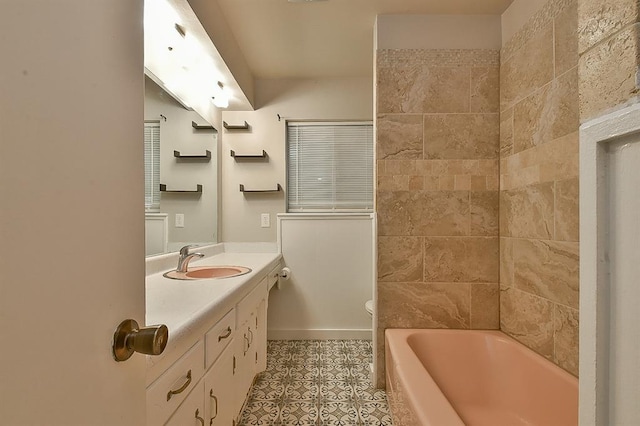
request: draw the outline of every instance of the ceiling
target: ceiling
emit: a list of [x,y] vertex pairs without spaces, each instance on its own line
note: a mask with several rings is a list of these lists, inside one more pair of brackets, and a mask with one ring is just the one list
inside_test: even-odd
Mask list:
[[469,15],[478,14],[501,15],[513,0],[330,0],[314,2],[289,2],[285,0],[217,0],[249,67],[255,78],[307,78],[330,77],[363,77],[372,75],[374,31],[373,30],[376,14],[400,14]]

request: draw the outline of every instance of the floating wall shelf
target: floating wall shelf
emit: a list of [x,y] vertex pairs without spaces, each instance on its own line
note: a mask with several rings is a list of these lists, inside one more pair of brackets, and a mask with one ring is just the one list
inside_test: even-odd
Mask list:
[[203,186],[201,184],[197,184],[196,189],[197,190],[168,190],[166,185],[164,184],[160,184],[160,190],[161,192],[174,193],[194,193],[192,194],[198,193],[202,193]]
[[194,160],[204,160],[209,161],[211,158],[211,151],[207,150],[206,149],[205,154],[199,155],[184,155],[179,152],[181,151],[174,150],[174,157],[179,158],[177,159]]
[[217,129],[214,127],[210,125],[200,125],[193,121],[192,122],[192,127],[197,130],[212,130],[216,132],[217,132]]
[[263,149],[261,154],[257,154],[243,155],[236,154],[234,150],[231,150],[230,153],[231,157],[232,157],[237,160],[246,159],[264,159],[268,158],[268,153],[264,150]]
[[239,185],[240,192],[247,193],[274,193],[282,191],[282,188],[280,184],[277,184],[276,189],[262,189],[258,190],[256,189],[245,189],[245,186],[242,184]]
[[223,120],[223,125],[225,129],[230,130],[248,130],[249,128],[249,123],[246,121],[244,121],[244,124],[240,125],[231,125],[224,121]]

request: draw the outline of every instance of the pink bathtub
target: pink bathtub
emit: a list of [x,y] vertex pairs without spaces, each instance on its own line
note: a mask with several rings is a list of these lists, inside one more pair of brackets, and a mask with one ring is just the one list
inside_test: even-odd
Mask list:
[[517,426],[521,425],[565,426],[578,425],[578,380],[573,376],[503,333],[495,331],[397,329],[387,329],[386,334],[386,361],[387,391],[395,426]]

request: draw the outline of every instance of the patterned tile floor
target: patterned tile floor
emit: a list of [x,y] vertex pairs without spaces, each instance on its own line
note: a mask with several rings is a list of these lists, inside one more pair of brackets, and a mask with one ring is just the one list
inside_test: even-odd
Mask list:
[[370,341],[360,340],[295,340],[291,341],[268,341],[267,369],[256,378],[240,418],[239,426],[260,425],[306,425],[327,426],[331,425],[354,426],[392,425],[385,392],[371,387],[369,368],[372,356],[372,346]]

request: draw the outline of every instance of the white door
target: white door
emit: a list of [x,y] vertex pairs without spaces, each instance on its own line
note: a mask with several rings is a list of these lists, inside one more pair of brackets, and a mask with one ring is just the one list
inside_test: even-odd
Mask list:
[[0,425],[145,425],[144,356],[136,354],[127,362],[116,363],[111,356],[111,340],[115,327],[126,317],[144,323],[144,244],[142,128],[143,124],[143,0],[114,1],[110,0],[2,0],[0,18]]

